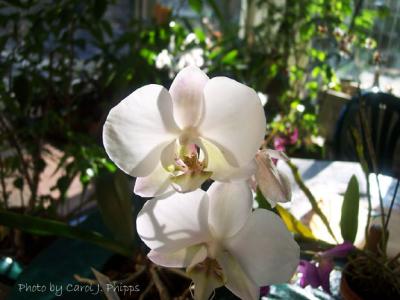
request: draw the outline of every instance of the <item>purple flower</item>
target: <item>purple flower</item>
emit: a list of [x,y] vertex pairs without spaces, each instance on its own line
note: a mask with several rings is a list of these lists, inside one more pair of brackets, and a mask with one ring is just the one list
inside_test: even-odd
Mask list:
[[268,296],[270,291],[270,287],[268,286],[264,286],[260,288],[260,296]]
[[321,253],[320,256],[324,258],[342,257],[346,257],[348,254],[350,252],[354,250],[355,250],[355,246],[350,242],[349,241],[345,241],[345,242],[334,247]]
[[281,151],[285,151],[286,149],[286,139],[280,136],[278,136],[274,138],[274,146],[275,150]]
[[310,285],[314,288],[317,288],[320,284],[320,280],[317,268],[314,263],[309,263],[311,262],[305,260],[301,260],[298,267],[298,272],[302,274],[300,281],[300,286],[304,288],[308,285]]
[[284,151],[286,150],[286,146],[296,144],[296,143],[298,139],[298,129],[294,127],[293,131],[290,131],[289,128],[285,134],[278,135],[278,136],[274,138],[274,148],[279,151]]
[[298,272],[302,274],[300,281],[300,286],[304,288],[308,285],[310,285],[314,288],[321,286],[325,292],[331,294],[330,288],[330,284],[329,280],[330,274],[334,267],[333,257],[343,257],[356,248],[349,242],[345,242],[328,250],[317,254],[315,261],[310,262],[305,260],[301,260],[298,267]]

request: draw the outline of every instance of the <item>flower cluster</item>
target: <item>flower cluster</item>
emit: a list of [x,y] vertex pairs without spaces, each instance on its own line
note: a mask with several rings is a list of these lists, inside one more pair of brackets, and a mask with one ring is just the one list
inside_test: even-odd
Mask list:
[[326,251],[317,254],[312,262],[305,260],[301,260],[298,269],[299,274],[301,274],[300,282],[300,286],[304,288],[309,285],[314,288],[321,286],[325,292],[331,294],[330,285],[330,274],[334,267],[334,258],[342,258],[348,256],[350,252],[354,251],[355,247],[352,243],[345,241],[345,242],[334,247]]
[[[224,285],[242,299],[259,299],[260,287],[288,281],[296,269],[299,258],[299,248],[279,217],[270,211],[262,209],[252,210],[253,198],[249,182],[255,178],[260,190],[273,206],[278,202],[290,201],[291,192],[286,176],[277,170],[271,159],[286,157],[280,152],[269,150],[259,150],[266,130],[266,120],[260,100],[254,90],[227,77],[216,77],[211,79],[197,67],[190,66],[180,71],[167,91],[163,86],[153,84],[139,88],[113,108],[108,115],[103,131],[103,141],[107,153],[120,169],[132,176],[137,177],[134,192],[142,197],[156,197],[145,203],[137,218],[137,231],[142,240],[151,250],[148,255],[150,260],[161,266],[185,268],[195,285],[195,299],[207,299],[214,289]],[[215,181],[206,192],[200,189],[203,183],[208,180]]]

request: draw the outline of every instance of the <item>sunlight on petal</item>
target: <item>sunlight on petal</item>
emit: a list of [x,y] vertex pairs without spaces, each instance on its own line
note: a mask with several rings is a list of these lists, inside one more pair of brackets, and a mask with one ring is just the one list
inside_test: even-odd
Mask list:
[[197,125],[203,115],[204,103],[203,89],[209,79],[207,75],[198,68],[194,66],[189,66],[179,72],[172,83],[169,91],[172,97],[174,110],[174,118],[181,129],[191,126],[193,127]]
[[234,236],[227,240],[226,244],[231,254],[235,256],[240,264],[253,281],[260,286],[283,283],[288,281],[294,273],[299,263],[299,247],[286,227],[280,218],[274,213],[264,209],[257,209],[252,214],[243,228]]
[[164,147],[178,136],[179,130],[173,119],[172,110],[172,100],[167,90],[158,85],[147,85],[135,91],[113,108],[110,111],[103,128],[103,142],[107,153],[120,169],[133,176],[147,176],[153,171],[159,162],[161,153]]
[[208,198],[205,192],[197,189],[195,192],[183,194],[177,193],[163,197],[158,197],[145,203],[137,218],[137,230],[139,235],[143,241],[149,248],[162,252],[172,252],[209,240],[209,234],[207,221],[208,211]]
[[247,182],[241,181],[243,182],[225,183],[214,182],[206,193],[209,195],[209,225],[213,235],[217,238],[227,238],[237,233],[245,224],[251,214],[253,201],[252,194]]
[[159,265],[166,267],[172,267],[177,268],[188,267],[193,266],[203,261],[207,256],[207,248],[203,245],[197,245],[193,246],[179,250],[175,252],[164,253],[153,250],[149,251],[148,257],[151,261]]
[[134,188],[134,193],[142,197],[154,197],[173,191],[173,189],[170,184],[170,176],[168,172],[163,168],[160,163],[151,174],[145,177],[137,177]]
[[209,80],[204,88],[205,110],[204,118],[199,126],[200,135],[214,144],[223,152],[225,157],[233,167],[238,167],[248,163],[252,159],[263,141],[266,129],[266,120],[263,108],[257,95],[254,90],[234,80],[224,77],[216,77]]
[[234,167],[228,162],[219,148],[212,143],[204,139],[199,139],[199,143],[201,148],[203,149],[207,159],[207,170],[212,172],[211,178],[218,181],[239,180],[251,178],[249,177],[256,172],[256,168],[255,161],[251,160],[246,164],[238,168]]

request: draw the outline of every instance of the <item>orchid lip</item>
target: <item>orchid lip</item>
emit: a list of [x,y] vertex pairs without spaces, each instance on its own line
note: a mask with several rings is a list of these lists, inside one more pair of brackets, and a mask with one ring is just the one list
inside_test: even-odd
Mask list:
[[207,161],[206,156],[202,157],[202,149],[195,144],[180,144],[175,154],[174,163],[173,163],[165,168],[167,172],[171,173],[172,176],[178,176],[186,174],[192,175],[199,174],[203,173],[207,167]]
[[210,171],[206,170],[208,165],[207,156],[202,151],[200,147],[195,144],[180,144],[176,150],[174,161],[164,169],[168,172],[172,188],[179,192],[183,193],[192,191],[200,187],[205,181],[211,177],[213,173]]
[[205,261],[199,263],[191,268],[191,270],[188,270],[189,273],[193,271],[200,272],[202,272],[209,275],[209,273],[213,273],[213,276],[217,277],[221,282],[225,282],[226,281],[222,268],[216,259],[208,257],[204,260]]

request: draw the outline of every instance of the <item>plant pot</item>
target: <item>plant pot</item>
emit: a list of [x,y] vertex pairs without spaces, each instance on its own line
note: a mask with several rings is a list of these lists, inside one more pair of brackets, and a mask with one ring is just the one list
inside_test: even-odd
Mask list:
[[345,272],[343,272],[342,275],[340,285],[340,293],[344,300],[364,300],[352,289],[347,280],[347,276]]
[[376,259],[370,260],[365,254],[361,253],[353,258],[343,269],[340,287],[340,293],[344,300],[373,300],[377,299],[394,300],[400,299],[399,281],[397,276],[391,273],[387,273],[388,267],[387,263],[383,264]]

